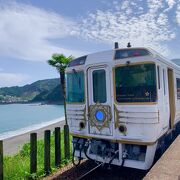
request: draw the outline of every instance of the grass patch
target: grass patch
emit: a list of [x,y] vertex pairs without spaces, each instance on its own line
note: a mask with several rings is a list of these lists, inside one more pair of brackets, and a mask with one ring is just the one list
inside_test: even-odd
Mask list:
[[[30,177],[34,179],[40,179],[40,178],[45,176],[44,171],[44,140],[38,140],[37,145],[37,173],[32,175],[30,175],[30,143],[26,143],[22,148],[16,155],[10,156],[5,156],[4,159],[4,179],[7,180],[27,179]],[[55,150],[54,135],[51,135],[51,164],[52,172],[56,170],[55,163]],[[62,131],[61,136],[61,166],[63,166],[69,162],[71,162],[64,158],[64,135]],[[70,136],[70,142],[72,138]]]

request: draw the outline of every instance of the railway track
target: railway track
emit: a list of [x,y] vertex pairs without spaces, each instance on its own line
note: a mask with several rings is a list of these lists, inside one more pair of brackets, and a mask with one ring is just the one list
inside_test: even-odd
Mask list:
[[106,164],[102,166],[102,163],[97,165],[97,164],[91,161],[87,160],[85,161],[83,161],[78,167],[74,167],[73,164],[70,164],[69,167],[65,167],[65,168],[63,171],[46,178],[44,179],[47,180],[92,180],[140,180],[148,173],[146,172],[141,170],[137,170],[129,168],[120,167],[111,165],[111,168]]
[[103,166],[104,163],[101,163],[99,164],[87,172],[81,176],[77,178],[77,180],[81,180],[87,178],[88,177],[100,167]]
[[[74,179],[79,180],[109,180],[107,179],[112,180],[139,180],[143,179],[143,178],[147,173],[147,171],[137,170],[129,168],[121,167],[119,167],[111,165],[110,168],[102,163],[93,167],[89,170],[83,174],[82,174]],[[90,161],[89,163],[91,163]]]

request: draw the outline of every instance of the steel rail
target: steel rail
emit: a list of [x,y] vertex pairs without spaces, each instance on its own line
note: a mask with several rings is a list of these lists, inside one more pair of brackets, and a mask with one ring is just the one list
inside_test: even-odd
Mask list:
[[101,163],[96,166],[89,171],[78,178],[75,180],[81,180],[85,177],[87,176],[95,170],[104,164],[106,163],[104,162],[102,163]]

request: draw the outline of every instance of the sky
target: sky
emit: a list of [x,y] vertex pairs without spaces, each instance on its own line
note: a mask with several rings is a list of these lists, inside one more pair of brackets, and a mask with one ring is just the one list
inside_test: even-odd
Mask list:
[[112,49],[115,41],[119,42],[119,47],[126,47],[127,43],[131,42],[132,46],[151,47],[163,55],[170,59],[176,58],[180,58],[180,0],[90,0],[53,0],[49,1],[41,0],[0,0],[0,87],[17,85],[20,86],[31,83],[37,80],[59,77],[55,69],[47,64],[47,60],[50,59],[53,53],[57,53],[76,57],[94,52]]

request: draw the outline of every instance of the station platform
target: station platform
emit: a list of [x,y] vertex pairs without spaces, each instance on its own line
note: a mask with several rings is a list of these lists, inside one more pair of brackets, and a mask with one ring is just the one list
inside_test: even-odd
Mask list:
[[180,134],[165,152],[161,157],[150,170],[146,176],[145,175],[144,180],[180,180]]

